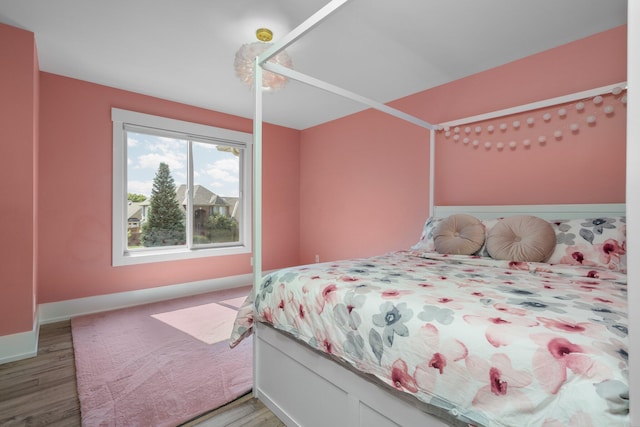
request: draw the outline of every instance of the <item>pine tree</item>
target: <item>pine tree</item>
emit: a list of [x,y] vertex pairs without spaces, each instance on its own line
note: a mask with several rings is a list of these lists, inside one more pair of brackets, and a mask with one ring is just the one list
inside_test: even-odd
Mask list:
[[176,188],[174,180],[171,175],[169,167],[166,163],[160,163],[159,167],[154,179],[152,191],[150,199],[150,210],[142,229],[142,239],[143,245],[147,247],[154,246],[161,246],[184,245],[186,240],[185,226],[184,221],[184,215],[176,198]]

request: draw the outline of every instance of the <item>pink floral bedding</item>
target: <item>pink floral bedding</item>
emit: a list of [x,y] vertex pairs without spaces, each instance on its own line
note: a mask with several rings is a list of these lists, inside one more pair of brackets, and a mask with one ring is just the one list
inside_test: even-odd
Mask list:
[[328,353],[400,390],[448,411],[462,421],[481,426],[624,426],[629,424],[628,405],[626,274],[602,269],[534,263],[516,263],[483,258],[404,251],[371,258],[310,265],[282,270],[265,276],[257,293],[249,297],[236,322],[232,345],[248,334],[254,321],[262,321],[287,332],[316,349]]

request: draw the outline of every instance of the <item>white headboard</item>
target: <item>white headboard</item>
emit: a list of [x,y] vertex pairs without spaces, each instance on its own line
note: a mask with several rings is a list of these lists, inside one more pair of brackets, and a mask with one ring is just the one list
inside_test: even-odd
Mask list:
[[556,219],[574,219],[604,216],[622,216],[626,215],[626,205],[623,203],[612,203],[608,204],[572,204],[550,205],[506,205],[500,206],[496,205],[488,206],[435,206],[433,216],[443,218],[455,213],[466,213],[474,216],[480,219],[488,219],[492,218],[526,214],[535,216],[549,220]]

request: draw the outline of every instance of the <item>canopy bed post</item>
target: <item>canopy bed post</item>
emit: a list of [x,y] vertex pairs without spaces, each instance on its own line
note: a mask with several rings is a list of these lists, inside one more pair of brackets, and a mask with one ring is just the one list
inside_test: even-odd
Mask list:
[[255,99],[253,129],[253,241],[253,254],[252,259],[254,286],[257,286],[262,277],[262,89],[262,70],[256,57],[254,81],[254,95]]
[[433,127],[430,131],[430,135],[429,148],[430,148],[429,161],[429,216],[434,216],[435,196],[435,134],[435,130]]
[[[254,85],[253,83],[254,97],[253,144],[253,173],[252,177],[253,181],[253,235],[252,241],[253,247],[251,260],[253,268],[253,285],[254,291],[257,291],[262,277],[262,68],[259,66],[258,57],[256,57],[254,67]],[[258,350],[257,346],[253,346],[253,370],[254,374],[253,379],[253,392],[255,396],[257,388],[256,383],[258,365],[256,361],[258,360]]]

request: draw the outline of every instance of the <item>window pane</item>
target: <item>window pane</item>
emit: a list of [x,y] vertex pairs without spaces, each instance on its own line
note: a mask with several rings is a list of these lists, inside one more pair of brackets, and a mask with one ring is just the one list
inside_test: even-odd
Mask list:
[[242,150],[236,147],[197,142],[192,142],[194,178],[193,201],[193,218],[192,225],[194,246],[198,245],[227,244],[240,242],[239,226],[241,222],[240,201],[240,166]]
[[186,204],[187,163],[188,141],[127,131],[127,167],[128,219],[127,244],[128,250],[141,250],[145,248],[186,246],[186,224],[185,220]]

